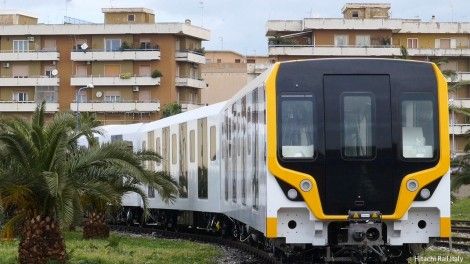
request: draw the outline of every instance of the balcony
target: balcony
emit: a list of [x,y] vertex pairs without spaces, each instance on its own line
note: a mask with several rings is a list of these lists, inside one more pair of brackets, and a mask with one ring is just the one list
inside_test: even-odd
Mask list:
[[449,105],[458,108],[470,108],[470,99],[464,98],[461,98],[457,99],[450,99],[449,101]]
[[145,61],[160,60],[160,49],[131,49],[133,50],[113,51],[95,50],[85,51],[87,52],[79,51],[71,51],[71,60],[74,61],[123,61],[127,60],[136,61]]
[[188,102],[180,102],[181,104],[181,109],[183,112],[190,111],[204,106],[206,105],[199,104]]
[[129,78],[114,77],[96,76],[85,76],[83,77],[77,76],[71,78],[71,86],[85,86],[89,84],[93,84],[95,86],[151,86],[160,85],[161,78],[153,78],[149,76],[133,76]]
[[4,76],[0,77],[0,86],[13,86],[11,87],[18,86],[58,86],[59,84],[59,78],[51,78],[47,76],[36,76],[14,77],[2,77]]
[[389,57],[396,56],[400,56],[401,54],[400,48],[389,46],[369,46],[365,47],[347,46],[342,46],[300,45],[270,45],[268,51],[270,55],[279,55],[302,56],[385,56]]
[[447,77],[447,81],[450,82],[454,83],[455,82],[470,82],[470,72],[457,72],[456,75],[451,76]]
[[58,61],[59,59],[59,53],[56,51],[49,51],[43,50],[45,51],[32,51],[24,52],[4,51],[0,51],[0,61],[8,61],[6,62],[13,61]]
[[[91,102],[79,103],[79,112],[112,112],[116,113],[129,112],[156,112],[160,111],[160,102],[156,101],[140,102],[142,101],[132,101],[110,102],[105,102],[99,101],[101,102]],[[75,112],[77,108],[77,103],[75,102],[70,104],[70,109]]]
[[186,87],[197,88],[202,89],[207,87],[207,85],[205,81],[203,80],[196,79],[185,77],[176,77],[176,81],[175,79],[176,85],[178,87]]
[[204,55],[204,54],[199,53],[192,51],[177,51],[175,57],[176,61],[191,62],[199,64],[204,64],[206,63],[206,59]]
[[[39,102],[31,101],[17,102],[19,101],[0,101],[0,112],[34,112]],[[59,104],[57,103],[46,103],[45,106],[45,111],[48,112],[58,112],[59,110]]]
[[470,124],[456,124],[453,126],[451,125],[449,129],[449,132],[450,134],[461,135],[468,133],[470,130]]
[[[377,56],[388,57],[401,56],[401,52],[400,47],[388,45],[382,46],[384,45],[356,46],[343,46],[321,45],[269,45],[268,53],[273,56],[279,55],[298,56]],[[427,57],[438,56],[470,56],[470,48],[452,49],[444,49],[439,48],[435,49],[407,49],[409,56],[423,56]]]

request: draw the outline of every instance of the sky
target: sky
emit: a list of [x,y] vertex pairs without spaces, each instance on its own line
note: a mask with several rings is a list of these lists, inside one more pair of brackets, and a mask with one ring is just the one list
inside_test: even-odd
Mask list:
[[[156,22],[182,22],[186,19],[190,19],[193,25],[205,27],[211,31],[211,40],[203,43],[206,50],[232,50],[245,55],[267,55],[266,21],[270,20],[283,20],[300,19],[308,17],[341,17],[341,9],[346,2],[386,2],[378,0],[368,1],[351,0],[347,1],[339,0],[218,0],[63,0],[48,0],[44,1],[32,0],[0,0],[0,9],[25,11],[39,17],[39,23],[62,23],[64,15],[96,23],[102,23],[104,19],[100,8],[109,7],[143,7],[155,10]],[[424,21],[429,21],[432,15],[436,16],[437,21],[470,21],[470,0],[391,0],[391,7],[392,18],[420,18]]]

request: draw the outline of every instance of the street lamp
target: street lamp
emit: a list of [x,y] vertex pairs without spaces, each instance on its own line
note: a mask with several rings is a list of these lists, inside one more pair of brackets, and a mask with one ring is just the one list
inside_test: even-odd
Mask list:
[[76,131],[78,132],[80,128],[80,118],[79,105],[80,101],[78,97],[82,90],[89,89],[93,89],[94,87],[94,85],[92,84],[87,84],[87,86],[81,87],[77,90],[76,95],[76,114],[77,122]]

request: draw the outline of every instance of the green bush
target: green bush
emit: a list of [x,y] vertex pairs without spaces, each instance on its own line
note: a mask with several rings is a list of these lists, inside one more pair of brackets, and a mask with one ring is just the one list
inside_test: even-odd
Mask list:
[[126,73],[122,73],[118,76],[122,79],[130,79],[132,77],[132,73],[127,72]]
[[158,78],[163,76],[161,72],[160,71],[155,69],[152,73],[151,76],[153,78]]
[[174,103],[170,103],[164,106],[162,110],[162,114],[163,118],[178,114],[182,112],[182,108],[180,104],[176,102],[172,102]]

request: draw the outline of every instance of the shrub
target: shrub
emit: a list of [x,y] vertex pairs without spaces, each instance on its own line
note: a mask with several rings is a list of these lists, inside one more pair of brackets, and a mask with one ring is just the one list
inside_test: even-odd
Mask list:
[[128,72],[124,73],[122,73],[118,76],[122,79],[130,79],[132,76],[132,74]]
[[152,78],[158,78],[163,76],[161,72],[158,70],[154,70],[151,75]]
[[163,118],[178,114],[182,112],[182,108],[180,104],[176,102],[172,102],[174,103],[170,103],[164,106],[162,110],[162,114]]

